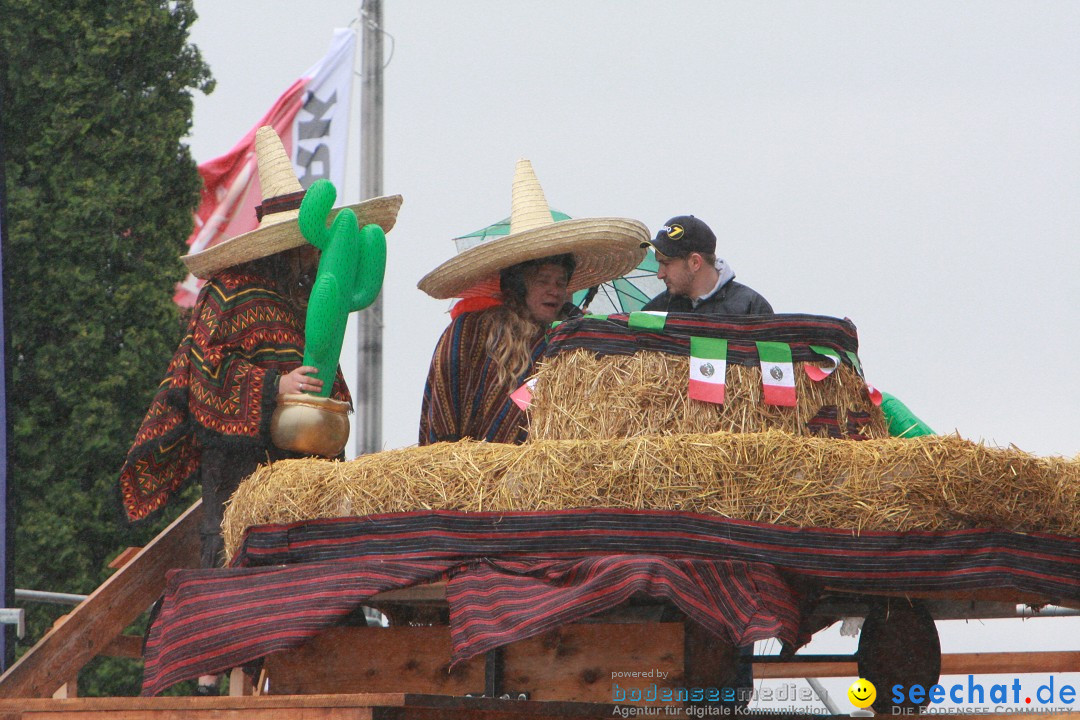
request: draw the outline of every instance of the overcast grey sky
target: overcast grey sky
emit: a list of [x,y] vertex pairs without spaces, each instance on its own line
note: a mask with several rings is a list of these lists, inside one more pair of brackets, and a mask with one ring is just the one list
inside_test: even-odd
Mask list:
[[[384,439],[388,449],[414,444],[423,384],[434,343],[448,321],[447,303],[430,299],[415,287],[419,278],[454,253],[452,238],[508,216],[514,162],[530,158],[551,204],[575,217],[616,215],[636,218],[655,231],[669,216],[692,212],[710,223],[739,279],[764,294],[777,310],[851,317],[859,329],[862,360],[871,383],[898,396],[934,429],[1048,456],[1080,454],[1080,281],[1080,2],[828,2],[628,1],[384,0],[388,64],[385,74],[385,191],[405,196],[398,224],[390,236],[385,301]],[[358,17],[359,0],[195,2],[200,16],[192,35],[219,81],[214,94],[197,98],[191,147],[198,161],[229,150],[292,81],[324,54],[334,29]],[[970,622],[970,636],[951,650],[993,649],[1003,633],[1028,638],[1028,649],[1074,649],[1080,623],[1048,619],[999,626]],[[358,199],[358,178],[343,194]]]
[[[710,223],[739,279],[764,294],[778,311],[847,316],[859,327],[862,359],[870,382],[902,399],[934,429],[1046,455],[1080,454],[1080,320],[1080,4],[1072,2],[591,2],[550,0],[543,2],[385,0],[388,64],[385,74],[385,191],[405,196],[399,222],[392,234],[385,290],[385,445],[394,448],[414,443],[423,383],[434,342],[447,322],[447,303],[430,299],[414,287],[420,278],[455,251],[451,239],[508,215],[513,167],[519,156],[531,159],[551,204],[575,217],[613,215],[638,218],[653,231],[673,214],[693,213]],[[213,95],[197,97],[191,148],[200,162],[225,152],[251,127],[288,85],[326,52],[333,29],[357,18],[359,1],[290,2],[196,2],[200,16],[192,35],[219,81]],[[359,179],[344,195],[358,197]]]

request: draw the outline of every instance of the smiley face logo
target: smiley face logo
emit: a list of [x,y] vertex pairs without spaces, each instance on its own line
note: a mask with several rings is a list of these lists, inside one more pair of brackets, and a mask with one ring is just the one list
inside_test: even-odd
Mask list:
[[857,708],[864,709],[870,706],[876,700],[876,688],[870,681],[860,678],[849,687],[848,692],[848,697],[851,703]]

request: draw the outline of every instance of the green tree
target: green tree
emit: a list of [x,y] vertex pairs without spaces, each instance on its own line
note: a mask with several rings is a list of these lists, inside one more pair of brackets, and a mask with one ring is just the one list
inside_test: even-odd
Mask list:
[[[12,434],[9,462],[16,587],[88,594],[108,576],[107,562],[127,545],[144,544],[184,507],[178,503],[154,525],[131,529],[122,518],[116,490],[118,470],[181,333],[181,319],[170,295],[184,271],[176,259],[184,250],[201,184],[188,148],[179,141],[190,132],[193,90],[211,91],[213,80],[197,49],[188,43],[188,31],[196,16],[190,0],[62,0],[0,0],[0,93],[7,199],[6,304],[12,384],[7,393]],[[95,662],[80,678],[84,694],[135,692],[138,684],[138,663]],[[29,641],[36,641],[64,608],[28,606]]]

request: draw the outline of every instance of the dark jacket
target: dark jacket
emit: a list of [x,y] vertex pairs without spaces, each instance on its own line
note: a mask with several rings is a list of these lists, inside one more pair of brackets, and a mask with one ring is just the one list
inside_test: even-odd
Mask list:
[[721,287],[711,296],[701,301],[694,307],[689,297],[683,296],[671,296],[666,290],[648,302],[641,310],[651,311],[731,315],[764,314],[773,314],[773,309],[766,299],[754,290],[734,280],[730,280]]

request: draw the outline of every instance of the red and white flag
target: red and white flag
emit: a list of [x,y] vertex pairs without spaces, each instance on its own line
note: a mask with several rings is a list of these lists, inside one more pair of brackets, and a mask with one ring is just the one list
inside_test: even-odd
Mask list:
[[[195,228],[188,240],[189,253],[200,252],[224,240],[255,229],[258,224],[254,209],[261,201],[255,155],[254,140],[257,129],[268,124],[276,130],[292,160],[297,176],[305,189],[319,178],[328,178],[340,191],[343,187],[356,39],[355,30],[336,28],[329,52],[289,87],[270,109],[228,153],[199,165],[198,169],[204,183],[200,204],[195,214]],[[177,285],[174,300],[183,307],[192,307],[203,282],[189,274],[185,281]]]
[[757,345],[763,382],[763,399],[765,404],[790,407],[797,405],[795,382],[791,348],[787,343],[758,341]]
[[511,400],[523,411],[528,410],[531,405],[532,399],[532,391],[536,383],[536,378],[532,378],[527,381],[516,390],[510,394]]
[[869,397],[873,405],[877,406],[881,406],[883,399],[882,393],[871,384],[867,383],[866,386]]
[[808,363],[804,363],[804,370],[807,376],[814,382],[819,382],[830,376],[839,366],[841,361],[838,351],[823,346],[809,345],[811,350],[831,361],[831,365],[827,367],[821,367]]

